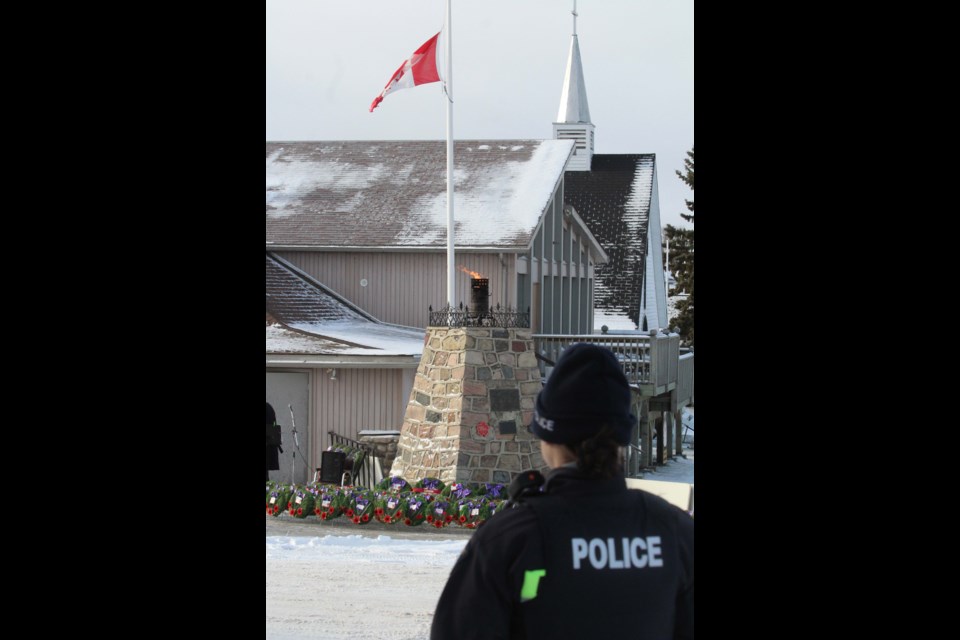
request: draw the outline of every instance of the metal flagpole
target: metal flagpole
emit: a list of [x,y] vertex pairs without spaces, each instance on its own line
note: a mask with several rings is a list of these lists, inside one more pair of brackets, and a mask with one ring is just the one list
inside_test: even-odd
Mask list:
[[455,301],[454,216],[454,188],[453,167],[454,163],[453,130],[452,70],[452,36],[451,13],[451,0],[447,0],[446,15],[446,69],[445,88],[447,96],[446,142],[447,156],[447,291],[449,310],[453,312]]

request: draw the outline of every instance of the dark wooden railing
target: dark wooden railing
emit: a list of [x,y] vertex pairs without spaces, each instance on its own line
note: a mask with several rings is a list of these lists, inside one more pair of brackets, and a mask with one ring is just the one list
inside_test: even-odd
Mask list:
[[375,467],[372,449],[368,445],[329,430],[328,435],[330,449],[343,451],[346,455],[346,465],[344,470],[350,472],[351,476],[350,484],[372,489],[378,480],[375,476]]

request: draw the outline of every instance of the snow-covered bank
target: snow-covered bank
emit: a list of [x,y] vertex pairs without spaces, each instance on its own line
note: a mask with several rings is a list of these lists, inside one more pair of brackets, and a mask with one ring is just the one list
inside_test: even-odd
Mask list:
[[320,537],[266,537],[266,636],[267,640],[329,639],[333,640],[428,639],[434,608],[451,569],[467,540],[433,539],[411,540],[382,535],[375,538],[354,534],[345,536],[327,535]]

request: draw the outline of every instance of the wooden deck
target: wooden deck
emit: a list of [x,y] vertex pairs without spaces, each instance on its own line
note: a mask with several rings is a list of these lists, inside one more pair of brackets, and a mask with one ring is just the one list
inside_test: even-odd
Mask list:
[[609,348],[617,357],[634,392],[634,413],[638,418],[638,428],[635,432],[634,440],[624,451],[624,465],[628,477],[638,477],[643,471],[682,453],[682,428],[680,413],[684,406],[694,405],[694,352],[688,349],[681,349],[679,335],[651,331],[648,335],[638,334],[611,335],[607,334],[573,335],[555,334],[533,334],[543,377],[547,378],[564,349],[574,343],[592,343]]

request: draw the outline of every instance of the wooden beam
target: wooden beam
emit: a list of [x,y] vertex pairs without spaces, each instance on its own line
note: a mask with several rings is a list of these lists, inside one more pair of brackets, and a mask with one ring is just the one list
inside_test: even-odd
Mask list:
[[683,456],[683,435],[682,410],[675,410],[672,415],[674,416],[674,422],[676,426],[676,456]]

